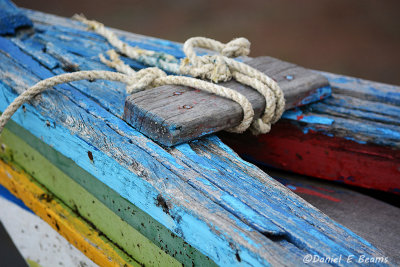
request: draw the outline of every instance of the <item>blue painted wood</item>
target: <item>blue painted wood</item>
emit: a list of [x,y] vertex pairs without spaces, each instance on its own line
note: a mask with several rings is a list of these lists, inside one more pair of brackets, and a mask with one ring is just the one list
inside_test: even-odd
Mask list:
[[321,132],[329,136],[334,136],[343,137],[363,144],[370,143],[400,149],[400,87],[396,86],[362,80],[360,79],[325,73],[321,73],[327,77],[332,86],[333,93],[332,97],[323,100],[285,113],[282,118],[290,120],[306,133],[310,130]]
[[14,5],[11,1],[7,0],[0,0],[0,35],[13,34],[14,34],[16,29],[22,27],[28,27],[32,26],[32,23],[30,19]]
[[2,197],[13,203],[14,203],[20,207],[32,213],[34,212],[28,208],[21,200],[16,197],[3,186],[0,183],[0,197]]
[[[55,91],[47,91],[31,104],[15,113],[13,120],[49,145],[74,161],[78,165],[141,209],[220,265],[301,265],[303,257],[308,253],[326,257],[349,255],[383,256],[381,252],[366,241],[333,221],[301,199],[253,165],[242,160],[215,136],[167,149],[159,146],[128,125],[121,119],[123,103],[125,96],[122,85],[111,82],[96,81],[92,82],[79,82],[57,86]],[[49,48],[51,56],[59,62],[59,67],[52,69],[40,64],[38,57],[33,56],[37,51],[36,38],[32,37],[29,42],[24,41],[24,48],[14,39],[0,38],[0,75],[1,81],[0,110],[4,109],[20,92],[41,79],[69,70],[70,64],[77,64],[79,69],[96,69],[99,63],[89,57],[87,61],[82,60],[66,46],[58,45]],[[46,23],[68,27],[68,20],[28,12],[37,25],[42,23],[39,38],[57,37],[54,32],[45,33]],[[156,205],[160,197],[165,201],[167,208]],[[93,161],[87,157],[87,151],[92,152]],[[70,21],[71,28],[77,25]]]

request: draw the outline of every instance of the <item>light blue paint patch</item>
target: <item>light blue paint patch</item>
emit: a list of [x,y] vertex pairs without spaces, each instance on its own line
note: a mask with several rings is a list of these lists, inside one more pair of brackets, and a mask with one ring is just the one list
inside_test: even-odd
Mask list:
[[[232,210],[232,212],[240,215],[241,217],[246,218],[247,221],[251,223],[255,226],[261,231],[267,231],[275,234],[282,233],[282,229],[273,223],[267,218],[263,218],[255,211],[247,205],[237,198],[230,195],[226,193],[221,194],[221,199],[227,204],[223,205]],[[252,245],[257,246],[253,242]]]
[[308,96],[302,99],[297,105],[300,106],[306,105],[314,102],[319,101],[332,95],[332,90],[330,86],[325,86],[319,88]]
[[343,77],[338,77],[331,79],[330,80],[335,83],[342,83],[340,84],[348,83],[352,82],[352,79],[345,77],[341,76]]
[[347,136],[343,137],[347,140],[353,141],[358,143],[361,144],[367,144],[367,142],[362,140],[356,139],[353,137]]
[[176,159],[170,154],[159,146],[153,142],[148,142],[147,141],[146,146],[154,151],[159,157],[164,158],[170,163],[174,166],[179,169],[185,169],[185,167],[177,163]]
[[[312,105],[311,108],[312,112],[326,114],[342,114],[345,118],[353,120],[353,117],[362,119],[366,121],[365,123],[383,123],[388,125],[392,125],[400,124],[399,119],[391,116],[384,115],[381,113],[386,111],[385,110],[371,111],[365,110],[361,110],[362,106],[361,108],[358,104],[355,108],[353,105],[349,107],[345,107],[339,106],[334,103],[328,103],[317,103]],[[373,105],[369,104],[368,106],[370,107]]]
[[234,208],[234,209],[239,211],[240,213],[245,214],[246,217],[251,218],[259,215],[257,214],[246,205],[242,202],[236,198],[226,193],[221,195],[221,199],[223,200]]
[[303,126],[302,131],[304,134],[308,134],[310,130],[313,130],[309,127],[304,127]]
[[[184,237],[186,242],[190,244],[202,244],[202,247],[198,249],[205,254],[205,252],[203,248],[207,248],[207,254],[210,258],[215,259],[218,264],[222,266],[237,266],[241,264],[233,258],[231,258],[227,255],[231,255],[235,253],[229,246],[222,247],[220,243],[227,243],[227,241],[216,235],[209,232],[209,228],[204,222],[186,214],[183,213],[180,225],[176,232],[180,232],[181,228],[189,229],[185,233]],[[258,259],[256,266],[267,264],[264,259]],[[247,259],[251,261],[253,259]]]
[[299,121],[316,124],[331,125],[334,123],[334,119],[327,118],[325,117],[321,117],[312,115],[310,116],[305,116]]
[[374,130],[376,130],[378,132],[386,135],[393,138],[394,139],[400,139],[400,132],[398,131],[394,131],[390,129],[378,127],[375,127]]
[[[240,264],[240,266],[244,266],[242,265],[247,264],[249,266],[258,266],[259,264],[259,262],[255,259],[259,256],[253,255],[252,255],[247,251],[240,251],[240,253],[239,254],[244,264]],[[270,263],[266,263],[263,266],[267,267],[272,266]]]
[[184,143],[175,147],[177,149],[189,158],[195,162],[200,166],[205,169],[212,171],[217,172],[217,170],[209,165],[207,161],[200,156],[194,151],[192,149],[188,143]]
[[[313,131],[321,133],[327,136],[332,138],[336,136],[332,133],[328,132],[327,131],[323,129],[319,129],[314,127],[304,127],[303,126],[302,131],[304,134],[308,134],[309,131]],[[367,142],[362,140],[357,139],[353,137],[347,136],[346,136],[342,138],[349,140],[356,142],[360,144],[367,144]]]
[[199,177],[197,177],[196,180],[200,181],[204,184],[208,186],[212,186],[211,182],[210,182],[207,180],[203,178]]
[[206,179],[200,177],[196,177],[196,180],[207,186],[213,190],[215,191],[219,191],[220,189],[215,186],[213,186],[215,185]]
[[292,190],[296,190],[298,188],[292,185],[287,185],[288,188]]
[[285,112],[281,117],[287,119],[291,120],[305,122],[313,124],[331,125],[334,123],[334,119],[329,118],[320,116],[310,115],[305,115],[301,110],[297,109],[293,110],[289,110]]
[[247,236],[243,234],[244,233],[237,231],[235,228],[235,232],[236,232],[242,237],[252,246],[257,247],[255,248],[260,248],[261,246],[261,245],[256,243]]

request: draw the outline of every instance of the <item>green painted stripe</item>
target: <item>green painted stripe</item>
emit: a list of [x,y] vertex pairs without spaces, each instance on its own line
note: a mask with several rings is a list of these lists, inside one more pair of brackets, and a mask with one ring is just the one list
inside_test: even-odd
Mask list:
[[26,259],[26,263],[30,266],[28,267],[42,267],[40,264],[32,260],[28,259]]
[[0,157],[19,166],[34,177],[50,191],[106,235],[111,240],[117,244],[136,260],[146,265],[174,266],[181,265],[179,261],[186,266],[195,265],[205,266],[216,265],[209,258],[202,254],[141,210],[75,164],[72,160],[67,158],[13,122],[10,122],[0,137],[0,143],[5,144],[0,151]]

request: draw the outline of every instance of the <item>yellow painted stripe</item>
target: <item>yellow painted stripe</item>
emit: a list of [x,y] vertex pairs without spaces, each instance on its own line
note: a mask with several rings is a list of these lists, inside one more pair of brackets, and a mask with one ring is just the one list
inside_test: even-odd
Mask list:
[[20,199],[36,214],[49,224],[69,242],[81,251],[98,265],[103,266],[141,266],[139,264],[109,241],[78,216],[71,210],[38,184],[35,180],[22,171],[17,170],[0,160],[0,183],[5,187],[13,194]]

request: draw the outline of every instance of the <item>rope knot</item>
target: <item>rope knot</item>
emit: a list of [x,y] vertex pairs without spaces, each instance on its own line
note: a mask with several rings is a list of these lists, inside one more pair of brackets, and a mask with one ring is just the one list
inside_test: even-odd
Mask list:
[[195,64],[189,62],[187,58],[181,62],[180,71],[181,69],[182,73],[188,74],[194,77],[199,77],[202,79],[206,79],[211,81],[215,83],[224,82],[231,80],[232,76],[229,67],[226,63],[224,58],[219,55],[213,55],[211,56],[207,55],[197,57]]
[[130,94],[139,91],[157,86],[156,81],[157,79],[168,76],[165,72],[160,69],[156,67],[152,67],[152,68],[141,69],[141,70],[137,72],[132,76],[130,78],[130,82],[128,86],[127,87],[127,92]]
[[[247,56],[250,52],[250,43],[245,37],[237,38],[225,44],[211,39],[199,37],[195,37],[187,40],[184,45],[183,49],[187,57],[181,61],[180,70],[181,73],[209,80],[215,83],[224,82],[228,81],[232,79],[232,72],[226,59],[230,57]],[[211,55],[197,56],[194,47],[200,47],[212,50],[219,54]]]
[[220,52],[223,56],[230,57],[234,57],[245,56],[249,55],[250,51],[250,42],[245,38],[242,37],[234,39],[233,40],[225,44],[221,51]]

